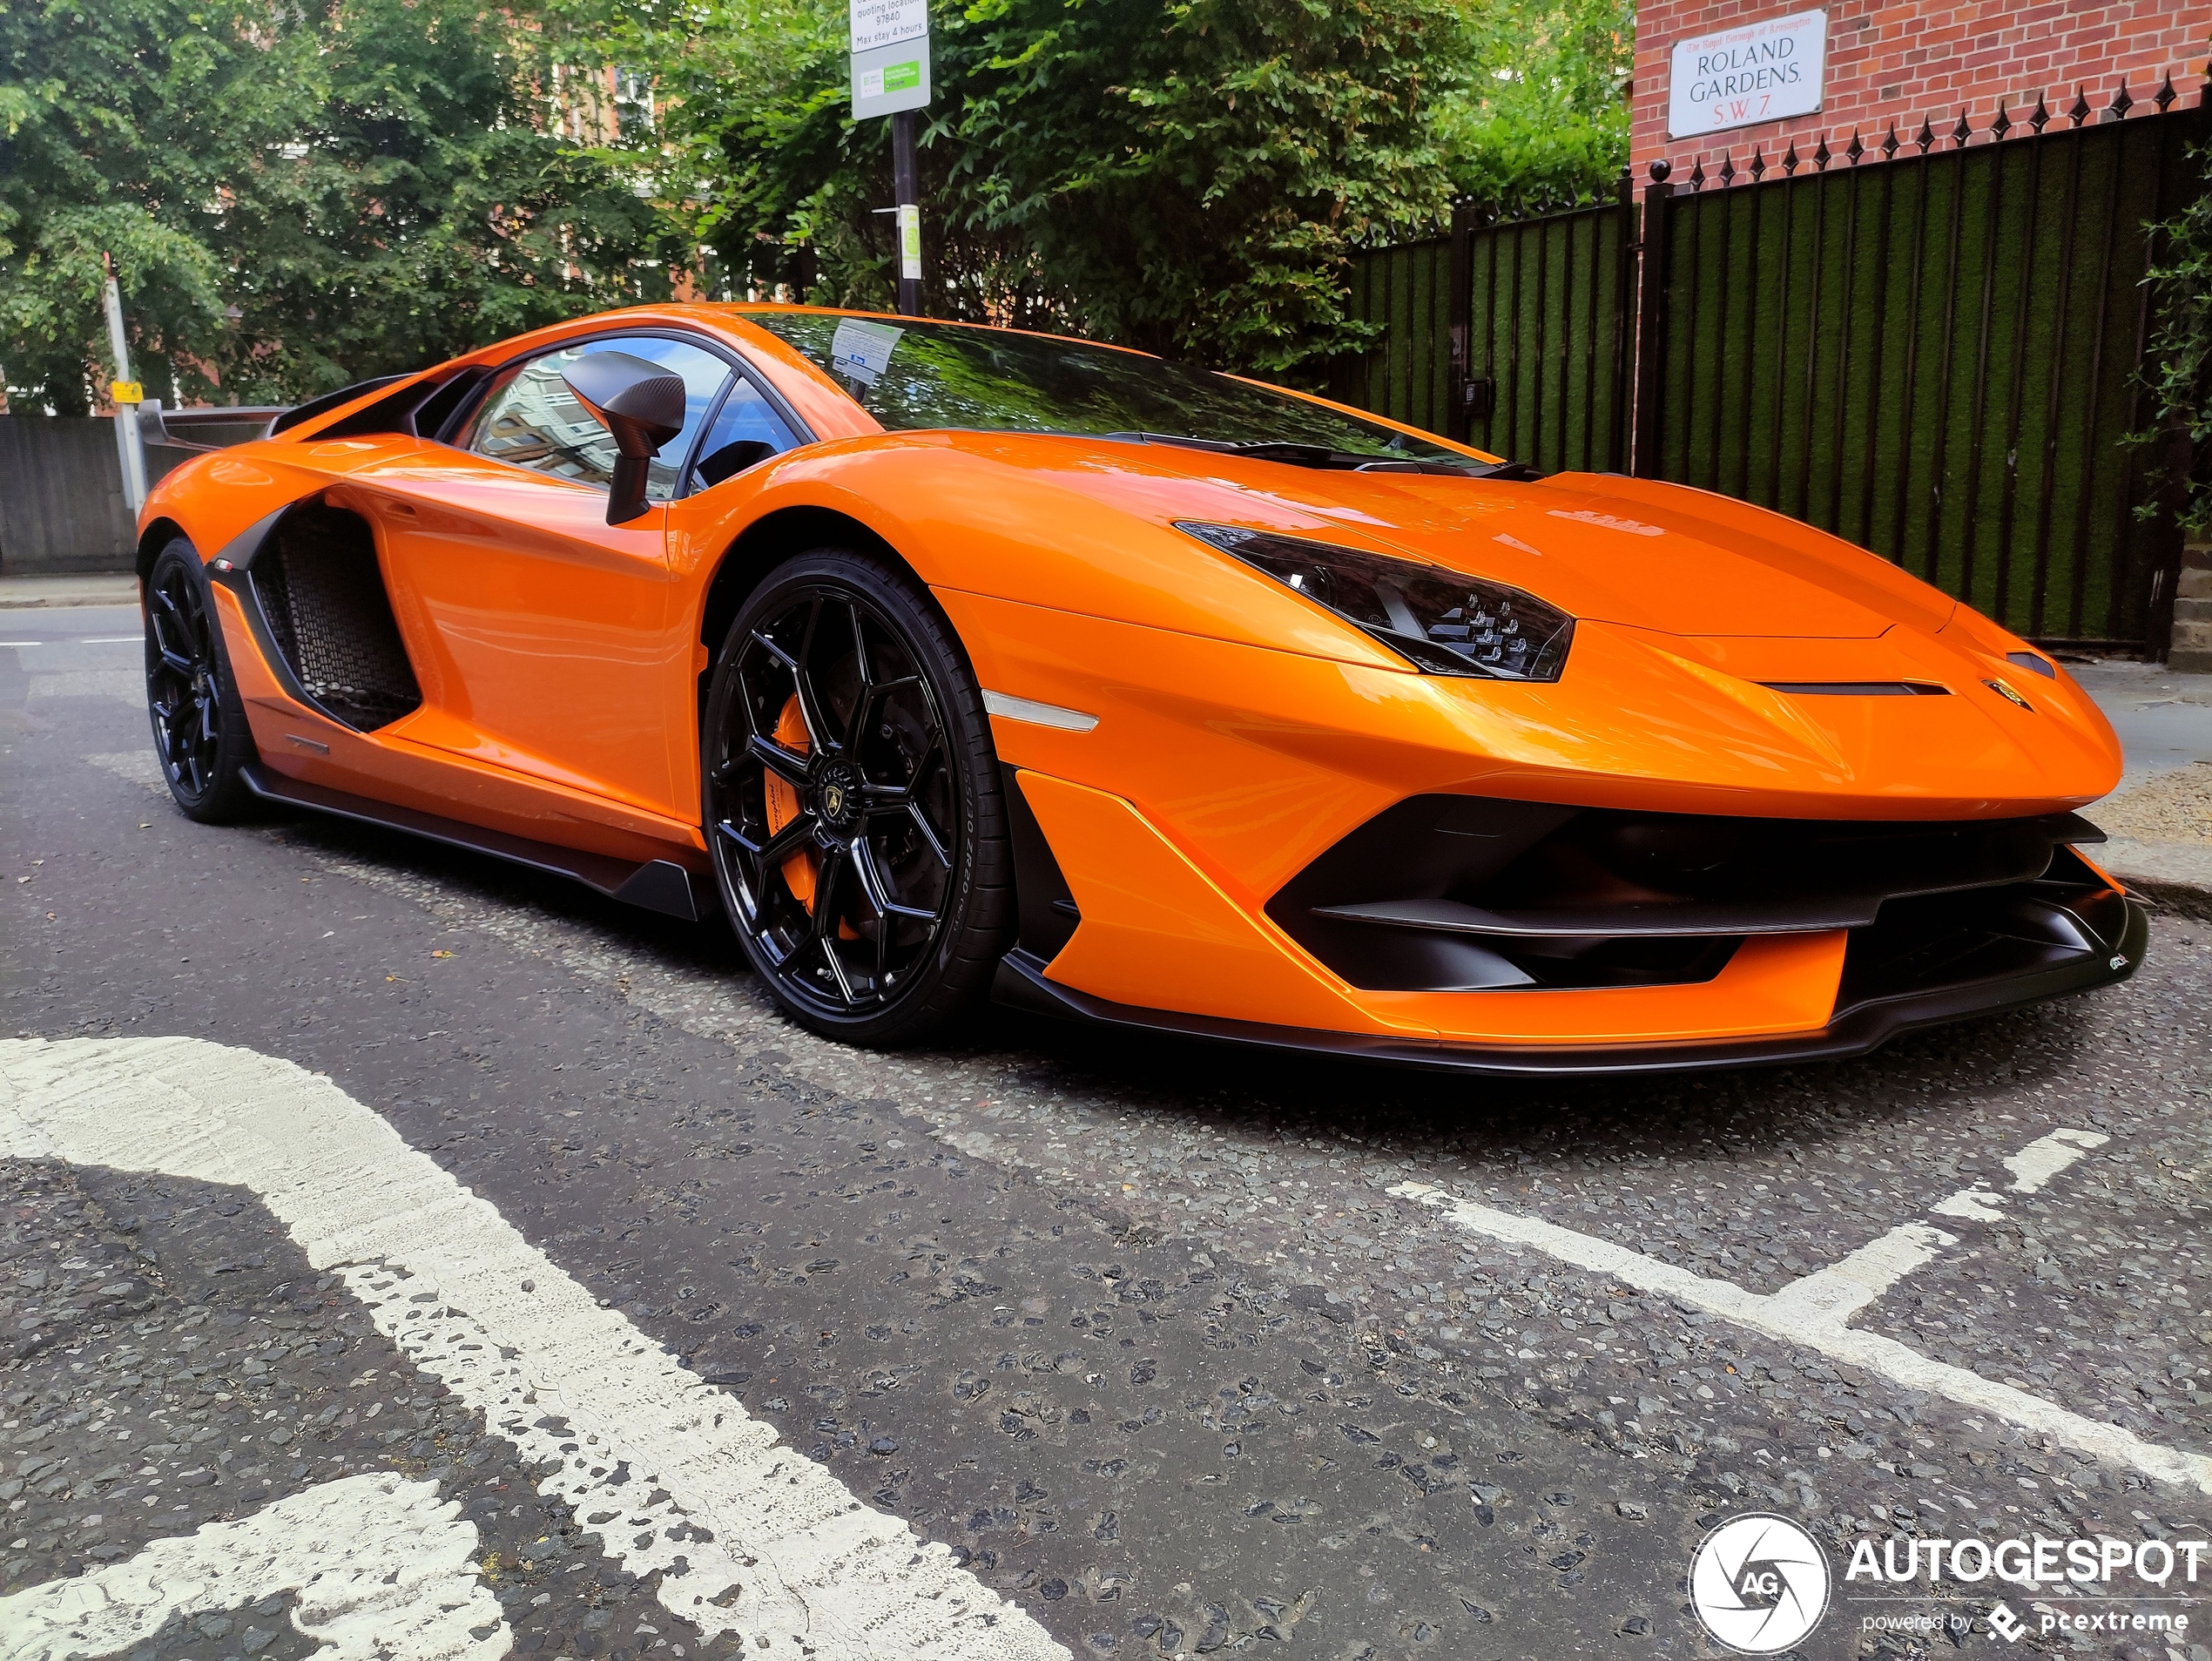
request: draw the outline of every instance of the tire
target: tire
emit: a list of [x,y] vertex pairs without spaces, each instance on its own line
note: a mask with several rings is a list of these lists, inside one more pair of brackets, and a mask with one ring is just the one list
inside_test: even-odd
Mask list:
[[757,973],[786,1013],[813,1031],[859,1045],[889,1046],[919,1038],[975,1000],[1012,941],[1013,862],[1000,772],[979,687],[955,633],[925,591],[907,572],[870,555],[825,547],[797,557],[773,571],[736,618],[717,658],[702,738],[703,819],[725,907]]
[[257,754],[241,700],[228,669],[203,562],[189,540],[172,540],[158,556],[146,580],[144,600],[148,703],[158,759],[174,801],[189,818],[207,824],[233,823],[248,814],[255,800],[242,773]]

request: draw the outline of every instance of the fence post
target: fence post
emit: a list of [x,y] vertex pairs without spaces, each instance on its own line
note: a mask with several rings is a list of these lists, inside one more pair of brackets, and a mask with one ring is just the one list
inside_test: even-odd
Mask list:
[[1447,300],[1448,359],[1446,421],[1446,436],[1456,442],[1467,442],[1470,424],[1467,406],[1472,297],[1471,246],[1474,212],[1467,204],[1455,204],[1452,212],[1447,266],[1450,291]]
[[1636,287],[1637,210],[1630,171],[1624,166],[1616,183],[1618,251],[1614,275],[1615,310],[1611,354],[1612,375],[1610,430],[1608,435],[1608,471],[1630,472],[1635,332],[1638,312]]
[[1634,437],[1630,471],[1635,477],[1660,477],[1662,433],[1662,383],[1666,348],[1666,307],[1664,303],[1673,187],[1668,181],[1671,165],[1662,158],[1649,164],[1653,183],[1645,190],[1640,247],[1642,278],[1635,338]]

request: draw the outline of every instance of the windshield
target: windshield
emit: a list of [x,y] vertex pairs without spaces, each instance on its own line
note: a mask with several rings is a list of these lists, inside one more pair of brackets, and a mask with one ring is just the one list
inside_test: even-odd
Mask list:
[[1224,445],[1292,444],[1354,456],[1480,467],[1472,456],[1384,425],[1217,374],[1142,354],[1064,340],[979,327],[917,321],[889,321],[822,314],[762,312],[747,314],[748,321],[778,336],[827,372],[887,429],[944,429],[1183,439]]

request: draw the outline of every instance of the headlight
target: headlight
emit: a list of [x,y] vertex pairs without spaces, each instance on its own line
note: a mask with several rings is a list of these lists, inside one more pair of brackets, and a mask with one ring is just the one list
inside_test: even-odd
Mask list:
[[1426,673],[1554,682],[1561,675],[1571,640],[1575,620],[1554,606],[1521,591],[1424,564],[1242,528],[1196,522],[1179,522],[1177,528],[1279,580],[1388,645]]

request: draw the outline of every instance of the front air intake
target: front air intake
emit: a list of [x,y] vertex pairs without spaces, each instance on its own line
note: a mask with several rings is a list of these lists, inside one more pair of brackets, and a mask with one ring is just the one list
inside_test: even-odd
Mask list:
[[[1815,821],[1637,813],[1469,797],[1426,794],[1400,802],[1326,850],[1271,900],[1267,914],[1305,949],[1353,986],[1367,989],[1507,990],[1697,983],[1713,979],[1749,935],[1849,931],[1856,995],[1958,973],[1971,978],[1993,962],[2095,953],[2114,931],[2105,882],[2066,851],[2066,844],[2102,841],[2095,827],[2071,814],[1965,822]],[[2088,904],[2096,915],[2054,915]]]
[[419,707],[422,699],[384,587],[371,527],[358,513],[314,503],[294,509],[282,519],[251,562],[251,581],[272,642],[306,699],[346,726],[366,732],[388,725]]

